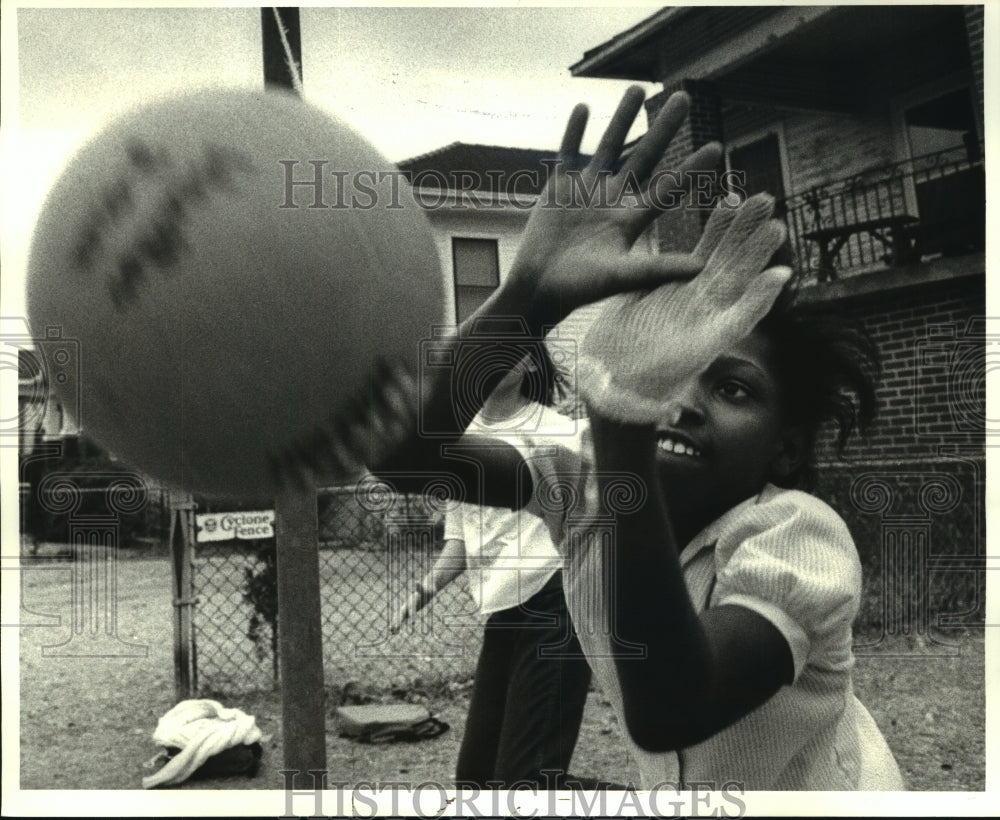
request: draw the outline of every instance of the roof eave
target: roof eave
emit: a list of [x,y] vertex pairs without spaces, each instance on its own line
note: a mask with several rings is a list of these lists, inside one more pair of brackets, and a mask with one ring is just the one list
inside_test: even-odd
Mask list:
[[617,79],[634,79],[634,76],[619,76],[610,65],[621,56],[634,49],[646,39],[651,37],[668,24],[693,11],[691,6],[666,7],[634,26],[587,52],[582,59],[570,67],[570,71],[573,76]]

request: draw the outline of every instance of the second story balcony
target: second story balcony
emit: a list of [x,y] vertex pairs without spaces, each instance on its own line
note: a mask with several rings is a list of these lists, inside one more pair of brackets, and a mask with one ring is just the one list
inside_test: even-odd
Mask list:
[[790,238],[802,276],[823,282],[843,276],[888,267],[914,264],[933,257],[980,252],[985,248],[985,173],[980,144],[972,144],[961,148],[945,150],[871,170],[787,197],[778,204],[789,228]]

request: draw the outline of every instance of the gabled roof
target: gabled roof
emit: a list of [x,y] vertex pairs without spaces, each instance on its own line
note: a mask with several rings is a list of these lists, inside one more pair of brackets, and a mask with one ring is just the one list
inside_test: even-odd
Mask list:
[[539,194],[545,185],[549,167],[557,158],[557,152],[532,149],[454,142],[441,148],[397,163],[414,187],[441,188],[452,190],[471,190],[494,193]]

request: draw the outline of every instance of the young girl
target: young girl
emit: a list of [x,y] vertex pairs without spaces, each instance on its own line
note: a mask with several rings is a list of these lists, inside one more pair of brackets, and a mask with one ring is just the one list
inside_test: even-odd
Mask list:
[[[567,547],[566,589],[568,605],[596,677],[616,708],[645,788],[662,783],[738,783],[747,789],[844,790],[902,789],[898,769],[872,718],[852,694],[852,625],[861,597],[860,562],[846,525],[828,505],[795,487],[808,486],[814,443],[822,420],[838,420],[843,445],[856,418],[865,423],[873,414],[872,351],[864,337],[833,321],[801,314],[781,303],[747,336],[669,392],[670,413],[657,425],[613,422],[591,406],[593,461],[562,450],[556,457],[534,458],[523,448],[537,486],[577,475],[576,497],[587,497]],[[606,544],[584,537],[594,521],[614,517],[613,542]],[[621,476],[628,475],[644,503],[622,494]]]
[[[561,566],[564,562],[541,517],[478,504],[455,506],[446,517],[443,548],[434,564],[405,603],[392,627],[397,632],[404,620],[427,605],[445,587],[465,572],[476,609],[487,617],[464,732],[456,766],[456,782],[486,788],[499,785],[530,784],[545,790],[562,782],[571,762],[592,676],[572,628],[563,593]],[[524,362],[509,373],[491,393],[467,433],[488,438],[524,436],[529,430],[534,438],[552,436],[564,446],[577,424],[553,408],[557,393],[555,369],[543,346],[536,346]]]
[[[579,304],[692,276],[693,280],[608,301],[600,327],[582,352],[592,448],[537,447],[529,435],[515,446],[482,448],[472,469],[415,433],[415,381],[407,373],[389,369],[369,408],[345,432],[339,448],[342,461],[360,453],[375,471],[416,464],[450,471],[483,503],[527,510],[543,517],[566,555],[566,599],[593,672],[618,711],[646,788],[663,784],[740,784],[747,789],[900,789],[902,785],[892,754],[851,688],[851,625],[860,597],[860,567],[847,527],[829,506],[798,489],[811,467],[812,444],[825,417],[840,419],[842,440],[850,433],[853,414],[865,422],[874,410],[868,351],[860,338],[814,325],[778,300],[790,272],[767,264],[786,236],[766,196],[714,212],[693,254],[643,257],[627,253],[638,236],[673,198],[675,181],[694,168],[713,168],[721,158],[719,145],[705,146],[666,176],[654,170],[688,109],[684,95],[671,96],[646,135],[623,162],[619,160],[626,133],[642,102],[641,90],[626,93],[591,163],[580,171],[583,187],[605,178],[611,196],[628,191],[624,207],[578,206],[568,195],[586,115],[579,107],[571,117],[546,201],[567,203],[534,210],[512,271],[479,316],[519,315],[535,331],[551,325]],[[447,416],[452,386],[424,380],[419,397],[423,412]],[[461,328],[454,341],[457,350],[476,333],[472,325]]]

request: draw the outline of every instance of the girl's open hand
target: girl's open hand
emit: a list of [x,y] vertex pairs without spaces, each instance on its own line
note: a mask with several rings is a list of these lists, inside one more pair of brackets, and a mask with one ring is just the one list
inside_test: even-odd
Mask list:
[[770,196],[757,195],[738,207],[724,202],[712,213],[695,253],[707,259],[702,272],[690,282],[669,282],[651,291],[622,294],[607,300],[582,342],[577,363],[579,387],[591,410],[618,421],[653,423],[662,419],[668,408],[671,389],[708,364],[727,347],[743,339],[768,312],[793,271],[785,266],[767,268],[768,262],[787,237],[785,225],[772,218],[774,202]]
[[405,622],[414,616],[420,611],[429,603],[433,596],[426,592],[423,588],[419,588],[411,593],[401,607],[393,616],[390,622],[389,632],[393,635],[398,634]]
[[642,232],[668,208],[681,208],[691,172],[717,168],[721,158],[721,146],[712,142],[690,155],[677,169],[655,170],[666,149],[687,115],[690,99],[681,91],[669,97],[649,130],[623,163],[619,160],[629,130],[644,101],[644,91],[635,85],[626,92],[592,159],[580,169],[580,146],[588,115],[587,107],[579,104],[571,114],[560,149],[559,161],[550,173],[547,186],[533,210],[507,283],[542,316],[542,323],[553,324],[575,308],[619,292],[653,287],[671,279],[687,279],[700,271],[706,259],[697,253],[629,254]]

